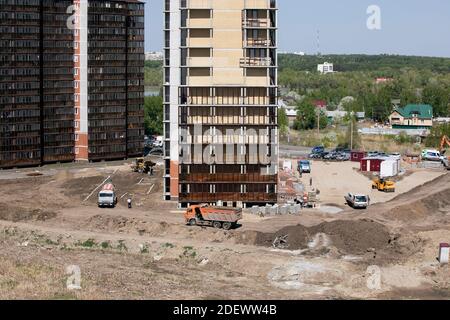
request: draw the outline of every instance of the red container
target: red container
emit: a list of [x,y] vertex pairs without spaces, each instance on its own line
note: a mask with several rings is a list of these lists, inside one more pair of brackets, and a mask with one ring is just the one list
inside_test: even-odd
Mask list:
[[367,156],[366,152],[362,151],[352,151],[351,154],[351,161],[355,162],[359,162]]
[[381,168],[381,163],[386,159],[374,158],[365,158],[360,161],[360,170],[364,172],[380,172]]

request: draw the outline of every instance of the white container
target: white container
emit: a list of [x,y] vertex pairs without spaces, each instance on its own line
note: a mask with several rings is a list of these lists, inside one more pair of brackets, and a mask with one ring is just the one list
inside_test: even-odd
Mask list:
[[439,256],[439,260],[441,264],[447,264],[449,263],[450,249],[450,244],[446,243],[441,243],[440,245]]
[[283,163],[283,168],[284,170],[288,170],[292,171],[292,161],[288,160],[285,160]]
[[393,177],[399,174],[399,161],[394,159],[389,159],[387,160],[386,160],[381,163],[380,172],[380,177],[384,178],[387,177]]

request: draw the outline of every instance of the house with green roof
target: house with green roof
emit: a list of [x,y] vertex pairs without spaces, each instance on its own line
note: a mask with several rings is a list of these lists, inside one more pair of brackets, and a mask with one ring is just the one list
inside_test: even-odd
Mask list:
[[430,129],[433,125],[433,108],[431,105],[417,104],[409,104],[402,108],[401,107],[395,108],[389,118],[390,119],[390,123],[394,129]]

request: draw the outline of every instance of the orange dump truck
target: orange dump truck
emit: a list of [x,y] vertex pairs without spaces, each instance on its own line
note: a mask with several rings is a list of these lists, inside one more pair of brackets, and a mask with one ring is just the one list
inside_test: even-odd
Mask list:
[[212,226],[215,228],[222,228],[228,230],[236,226],[237,222],[242,219],[242,209],[219,207],[214,207],[204,204],[202,205],[193,205],[188,208],[184,215],[187,224],[193,226],[197,225],[202,226]]

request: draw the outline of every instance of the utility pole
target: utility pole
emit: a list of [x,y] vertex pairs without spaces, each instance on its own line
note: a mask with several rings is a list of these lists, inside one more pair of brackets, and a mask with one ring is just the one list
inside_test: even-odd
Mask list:
[[317,121],[317,126],[318,136],[320,136],[320,112],[317,112],[317,118],[318,116]]
[[350,126],[351,130],[351,134],[350,138],[351,140],[350,145],[350,149],[353,150],[353,118],[351,118],[351,122]]

